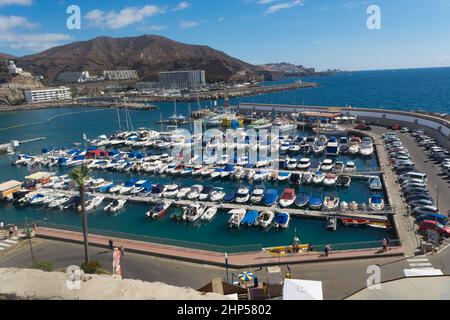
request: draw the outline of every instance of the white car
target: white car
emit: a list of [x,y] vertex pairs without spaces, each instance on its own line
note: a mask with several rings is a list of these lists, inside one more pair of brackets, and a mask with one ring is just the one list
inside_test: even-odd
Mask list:
[[409,132],[409,128],[405,127],[401,128],[400,131],[401,133],[405,133]]

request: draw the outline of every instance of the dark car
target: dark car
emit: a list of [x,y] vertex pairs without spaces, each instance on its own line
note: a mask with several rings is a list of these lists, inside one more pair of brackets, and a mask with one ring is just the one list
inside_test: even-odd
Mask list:
[[355,128],[355,129],[364,131],[368,131],[372,129],[369,125],[362,123],[358,124]]
[[423,232],[429,230],[436,230],[439,235],[441,235],[445,237],[449,237],[450,235],[450,228],[449,226],[445,226],[442,224],[433,220],[424,220],[420,225],[418,230]]

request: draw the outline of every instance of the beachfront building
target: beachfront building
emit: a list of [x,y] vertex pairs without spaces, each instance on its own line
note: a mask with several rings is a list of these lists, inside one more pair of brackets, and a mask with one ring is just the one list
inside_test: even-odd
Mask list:
[[40,103],[57,101],[68,100],[72,98],[71,89],[62,85],[61,87],[55,88],[40,89],[32,90],[25,90],[25,96],[26,102],[30,104],[33,103]]
[[83,83],[89,81],[90,78],[89,71],[82,71],[78,72],[64,72],[59,74],[57,79],[59,82],[72,83]]
[[189,70],[187,71],[171,71],[159,72],[159,82],[162,89],[192,89],[206,84],[205,75],[205,70]]
[[136,70],[105,70],[107,71],[103,71],[103,76],[105,80],[123,80],[140,79]]

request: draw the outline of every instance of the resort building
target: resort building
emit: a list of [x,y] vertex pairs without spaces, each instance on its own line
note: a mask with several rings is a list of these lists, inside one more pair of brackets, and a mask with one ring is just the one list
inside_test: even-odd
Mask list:
[[52,101],[68,100],[72,98],[71,93],[71,89],[64,86],[56,88],[43,89],[31,90],[27,90],[23,93],[25,93],[26,102],[29,103],[54,102]]
[[80,72],[67,72],[61,73],[59,74],[57,79],[59,82],[74,83],[83,83],[89,81],[90,78],[89,71],[82,71]]
[[105,80],[122,80],[139,79],[139,76],[136,70],[105,70],[107,71],[103,71],[103,76]]
[[8,72],[11,75],[20,75],[30,77],[32,76],[31,73],[23,71],[23,69],[16,66],[14,62],[15,61],[9,61],[7,66]]
[[160,85],[162,89],[192,89],[206,84],[205,75],[205,70],[191,70],[189,71],[167,71],[159,73],[159,79]]

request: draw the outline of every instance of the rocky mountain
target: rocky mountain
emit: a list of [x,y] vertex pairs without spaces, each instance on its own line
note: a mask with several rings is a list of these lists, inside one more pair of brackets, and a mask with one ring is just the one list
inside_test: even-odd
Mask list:
[[17,57],[4,53],[0,53],[0,60],[7,60],[14,59]]
[[63,72],[87,70],[92,74],[100,74],[104,70],[127,69],[136,69],[142,80],[157,80],[158,71],[201,69],[206,71],[207,81],[226,81],[238,78],[253,79],[260,77],[258,73],[260,68],[232,57],[222,52],[206,46],[184,44],[164,37],[151,35],[143,35],[145,36],[120,38],[100,37],[91,40],[76,42],[52,48],[37,54],[21,57],[16,59],[18,66],[22,67],[36,75],[43,75],[50,80],[56,79],[59,73]]
[[282,74],[284,76],[310,76],[315,74],[316,73],[314,68],[307,68],[301,65],[295,65],[290,63],[282,62],[280,63],[273,63],[267,64],[260,66],[263,70]]

